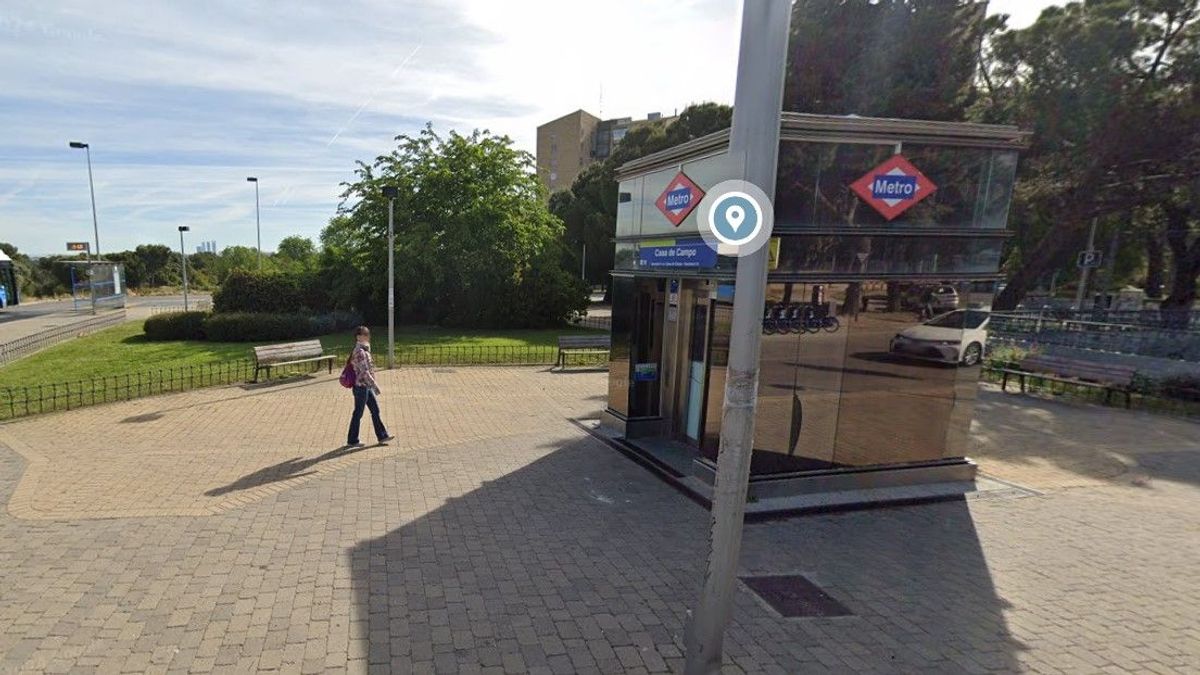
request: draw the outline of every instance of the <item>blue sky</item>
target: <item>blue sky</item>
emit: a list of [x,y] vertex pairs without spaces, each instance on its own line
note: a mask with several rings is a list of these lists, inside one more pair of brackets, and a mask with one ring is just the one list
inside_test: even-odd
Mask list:
[[[264,249],[293,233],[315,238],[337,208],[340,182],[350,178],[355,163],[390,151],[394,135],[416,132],[428,121],[438,130],[485,128],[508,135],[532,153],[536,125],[581,107],[608,117],[669,113],[694,101],[732,99],[740,2],[736,0],[703,0],[575,2],[568,0],[346,0],[338,3],[204,2],[73,2],[8,0],[0,9],[0,238],[31,254],[60,253],[68,240],[91,240],[91,216],[84,151],[68,149],[68,140],[91,143],[102,251],[127,249],[144,242],[178,246],[176,225],[189,224],[193,241],[216,240],[219,246],[254,244],[254,188],[244,177],[259,175]],[[995,0],[990,11],[1011,13],[1013,26],[1030,23],[1047,0]]]

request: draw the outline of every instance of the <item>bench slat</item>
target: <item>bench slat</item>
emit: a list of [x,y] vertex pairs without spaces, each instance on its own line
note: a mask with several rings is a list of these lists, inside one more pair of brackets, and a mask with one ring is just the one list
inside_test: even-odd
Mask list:
[[272,364],[290,360],[316,358],[324,355],[324,350],[319,340],[306,341],[254,347],[255,361],[261,364]]
[[1020,360],[1019,369],[1032,374],[1043,373],[1050,373],[1066,380],[1093,381],[1098,383],[1125,386],[1131,385],[1136,374],[1136,369],[1128,366],[1104,364],[1052,356],[1033,356]]
[[609,347],[611,342],[610,336],[559,336],[557,345],[561,348],[590,347]]

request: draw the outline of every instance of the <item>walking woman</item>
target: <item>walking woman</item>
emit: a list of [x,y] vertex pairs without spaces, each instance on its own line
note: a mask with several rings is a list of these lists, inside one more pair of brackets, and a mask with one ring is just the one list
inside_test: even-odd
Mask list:
[[381,418],[376,396],[380,391],[373,376],[374,368],[370,352],[370,330],[365,326],[360,326],[354,331],[356,342],[349,360],[356,375],[353,387],[354,407],[348,431],[347,443],[348,447],[363,447],[359,437],[361,419],[365,408],[370,409],[375,435],[380,443],[386,443],[394,439],[388,432]]

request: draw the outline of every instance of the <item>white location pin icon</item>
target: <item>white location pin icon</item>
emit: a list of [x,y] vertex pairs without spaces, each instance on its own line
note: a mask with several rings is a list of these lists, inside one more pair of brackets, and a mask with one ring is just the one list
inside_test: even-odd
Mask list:
[[745,219],[745,211],[740,205],[731,205],[726,209],[725,218],[736,234]]
[[723,181],[713,186],[701,203],[699,221],[707,227],[700,227],[700,233],[705,242],[721,256],[746,256],[758,250],[771,238],[773,212],[770,199],[761,189],[749,182],[735,179]]

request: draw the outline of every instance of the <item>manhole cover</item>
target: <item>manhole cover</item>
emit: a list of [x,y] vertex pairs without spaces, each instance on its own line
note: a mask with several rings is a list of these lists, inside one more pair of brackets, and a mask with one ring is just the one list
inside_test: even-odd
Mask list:
[[763,600],[783,617],[825,617],[848,616],[853,615],[846,607],[802,575],[779,575],[777,576],[763,576],[741,577],[742,581]]

